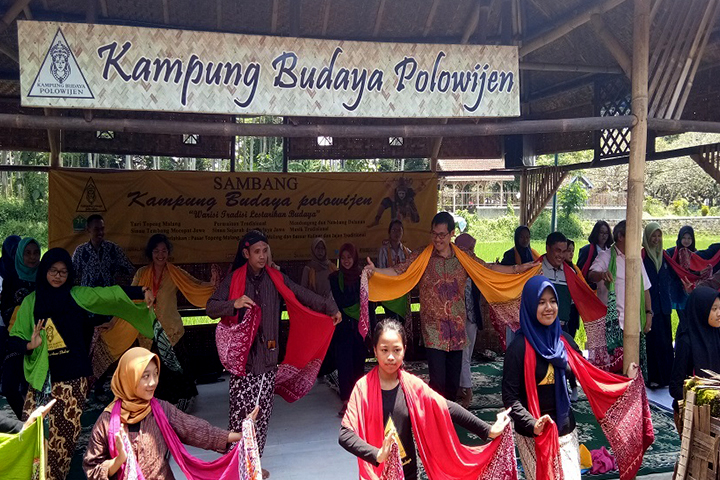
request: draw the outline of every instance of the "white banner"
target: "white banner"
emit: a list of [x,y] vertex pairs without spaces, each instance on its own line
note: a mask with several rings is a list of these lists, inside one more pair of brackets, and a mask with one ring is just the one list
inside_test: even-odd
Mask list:
[[512,46],[450,45],[361,42],[231,34],[90,24],[18,21],[22,106],[258,115],[345,117],[509,117],[520,115],[519,96],[518,49]]

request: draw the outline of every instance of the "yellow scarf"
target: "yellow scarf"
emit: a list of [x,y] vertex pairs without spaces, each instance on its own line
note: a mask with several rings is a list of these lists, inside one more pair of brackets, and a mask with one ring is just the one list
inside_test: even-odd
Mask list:
[[[489,303],[502,303],[512,301],[520,298],[524,284],[530,277],[541,274],[542,268],[541,264],[521,274],[507,274],[494,271],[478,263],[469,255],[451,243],[454,252],[462,266]],[[424,250],[402,275],[392,276],[375,273],[369,280],[369,300],[375,302],[393,300],[409,292],[420,280],[428,265],[433,249],[433,245],[428,245]]]
[[[169,274],[171,279],[185,298],[192,304],[199,308],[205,308],[207,302],[215,290],[215,285],[196,285],[185,271],[177,267],[171,263],[166,263],[166,269]],[[143,272],[138,281],[138,285],[153,289],[153,267],[151,263]]]
[[[101,338],[107,348],[108,353],[115,359],[119,358],[134,342],[137,337],[138,331],[133,326],[123,319],[114,317],[108,330],[101,333]],[[214,292],[215,286],[204,286],[195,284],[186,272],[169,262],[166,267],[171,279],[189,302],[199,308],[205,308],[207,302]],[[151,263],[142,273],[138,279],[138,285],[152,289],[153,268]]]

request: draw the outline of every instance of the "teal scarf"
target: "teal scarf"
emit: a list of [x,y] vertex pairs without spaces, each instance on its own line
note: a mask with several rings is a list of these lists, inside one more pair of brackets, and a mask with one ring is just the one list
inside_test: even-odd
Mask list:
[[39,242],[33,238],[29,237],[25,237],[20,242],[17,249],[15,257],[15,267],[19,278],[25,281],[32,282],[36,282],[36,274],[39,264],[32,268],[27,267],[24,262],[24,249],[31,243],[35,243],[39,249],[41,248]]

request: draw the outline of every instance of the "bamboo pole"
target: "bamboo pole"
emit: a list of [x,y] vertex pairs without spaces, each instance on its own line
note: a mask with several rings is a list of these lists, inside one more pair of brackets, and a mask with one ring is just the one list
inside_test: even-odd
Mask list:
[[631,362],[640,363],[639,347],[640,343],[640,296],[644,294],[641,287],[641,274],[643,266],[641,257],[642,209],[644,198],[644,174],[647,145],[648,73],[649,52],[650,0],[634,0],[633,55],[632,86],[632,112],[637,118],[637,123],[632,129],[628,181],[628,192],[627,219],[625,247],[625,292],[624,325],[624,360],[623,371],[627,372]]
[[519,55],[521,58],[538,49],[562,37],[568,33],[590,21],[593,14],[602,14],[622,4],[625,0],[608,0],[598,5],[593,6],[584,11],[577,14],[568,19],[550,27],[545,33],[540,34],[529,40],[520,48]]
[[709,15],[711,20],[710,24],[706,29],[694,62],[694,64],[690,73],[689,80],[686,84],[683,92],[676,109],[671,117],[679,119],[681,116],[693,85],[695,76],[700,65],[705,49],[714,29],[715,24],[717,19],[718,11],[720,8],[720,1],[714,1],[714,8]]
[[275,137],[312,137],[327,136],[341,138],[386,138],[392,136],[408,138],[445,136],[454,137],[549,133],[560,133],[609,129],[631,128],[636,122],[634,115],[605,117],[588,117],[565,119],[525,120],[513,120],[502,122],[469,123],[441,125],[435,124],[353,125],[310,124],[306,125],[280,124],[261,124],[218,122],[205,122],[96,118],[89,122],[81,117],[46,117],[38,115],[0,114],[0,128],[39,129],[54,129],[84,131],[106,131],[161,134],[190,134],[226,136]]

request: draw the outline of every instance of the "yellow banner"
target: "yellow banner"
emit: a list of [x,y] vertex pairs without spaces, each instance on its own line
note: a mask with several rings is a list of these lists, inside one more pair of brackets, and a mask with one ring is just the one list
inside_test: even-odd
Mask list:
[[143,253],[147,240],[155,233],[166,233],[174,245],[173,261],[180,263],[229,262],[233,260],[239,240],[248,230],[256,228],[265,232],[269,239],[274,259],[295,260],[309,259],[311,240],[320,235],[326,239],[329,257],[333,259],[343,242],[353,242],[360,250],[361,255],[375,257],[383,240],[387,238],[388,225],[393,218],[401,219],[404,225],[406,245],[426,245],[431,220],[437,209],[437,177],[431,173],[410,174],[406,173],[255,173],[169,172],[147,171],[101,173],[91,172],[51,171],[49,179],[49,241],[51,247],[62,247],[72,253],[78,245],[88,241],[85,225],[88,217],[96,213],[105,217],[105,239],[120,244],[134,263],[146,263]]

